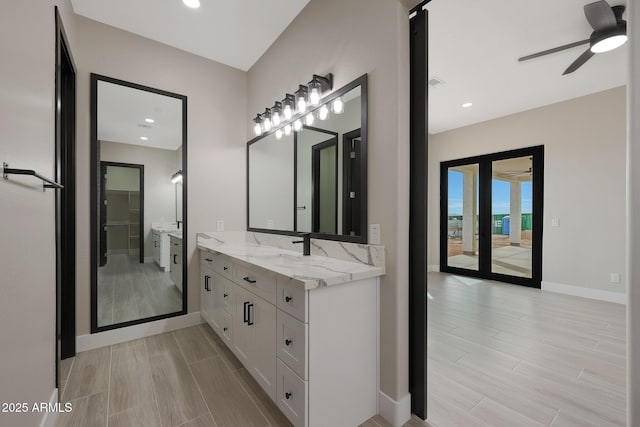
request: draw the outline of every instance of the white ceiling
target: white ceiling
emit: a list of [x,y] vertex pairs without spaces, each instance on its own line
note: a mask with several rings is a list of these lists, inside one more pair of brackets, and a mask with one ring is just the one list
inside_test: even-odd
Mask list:
[[[576,41],[587,39],[592,31],[584,15],[583,6],[594,0],[432,0],[427,6],[429,13],[429,78],[436,76],[446,83],[429,91],[429,132],[433,134],[597,92],[627,84],[627,45],[611,52],[596,55],[573,74],[562,76],[563,72],[589,45],[582,46],[521,63],[516,60],[522,56]],[[611,0],[611,5],[626,4],[625,0]],[[473,106],[465,109],[460,106],[466,102],[472,102]]]
[[178,0],[71,0],[75,13],[111,26],[116,27],[206,58],[246,71],[256,62],[310,0],[201,0],[201,8],[192,10]]
[[[97,123],[98,140],[105,141],[123,143],[170,150],[177,150],[182,144],[182,101],[179,99],[102,81],[98,81]],[[154,123],[146,123],[147,118],[154,120]],[[140,137],[148,137],[146,141],[140,139]]]

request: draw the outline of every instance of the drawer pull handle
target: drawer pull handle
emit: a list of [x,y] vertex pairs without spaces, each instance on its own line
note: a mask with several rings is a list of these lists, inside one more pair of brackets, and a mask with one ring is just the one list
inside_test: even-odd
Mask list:
[[293,300],[293,297],[289,296],[285,296],[285,302],[289,303],[290,302]]
[[243,323],[248,323],[247,317],[247,307],[249,303],[248,301],[246,302],[244,302],[243,315]]
[[223,294],[223,298],[225,298],[226,299],[229,295],[225,293]]
[[210,291],[209,282],[209,281],[211,277],[207,275],[203,278],[205,278],[205,289],[206,291]]
[[249,303],[247,307],[248,307],[247,314],[248,314],[248,318],[247,325],[252,326],[250,325],[254,325],[253,318],[253,311],[254,305],[253,303]]
[[174,254],[173,257],[173,263],[176,264],[177,264],[176,258],[177,256],[177,254]]
[[244,277],[243,280],[249,283],[253,284],[257,282],[256,280],[252,279],[248,276],[246,277]]
[[223,266],[223,270],[225,271],[229,269],[228,268],[227,266]]
[[288,339],[285,340],[285,345],[288,346],[290,346],[292,344],[292,340]]
[[285,393],[285,397],[288,401],[292,396],[292,393],[288,392]]
[[211,262],[214,261],[210,258],[205,258],[205,261]]
[[226,332],[228,329],[227,327],[224,327],[223,330],[224,331]]

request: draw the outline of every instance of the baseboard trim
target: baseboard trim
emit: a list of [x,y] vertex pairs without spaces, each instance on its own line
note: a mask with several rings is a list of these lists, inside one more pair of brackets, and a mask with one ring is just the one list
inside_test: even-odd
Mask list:
[[411,395],[408,394],[397,402],[383,392],[379,390],[378,395],[378,403],[380,416],[381,416],[393,425],[393,427],[402,427],[405,423],[411,419]]
[[436,264],[432,265],[428,265],[427,268],[427,272],[438,272],[440,271],[440,267],[439,264]]
[[144,259],[144,263],[152,263],[154,262],[154,258],[152,257],[145,257]]
[[601,290],[570,285],[551,282],[543,281],[540,288],[544,291],[559,293],[591,299],[604,301],[621,304],[626,304],[627,300],[625,291],[621,293]]
[[[54,411],[48,411],[44,413],[44,414],[39,427],[55,427],[56,422],[58,413]],[[58,390],[56,387],[53,392],[49,401],[49,408],[53,407],[54,405],[58,403]]]
[[128,341],[154,335],[204,323],[199,311],[184,315],[126,327],[93,334],[81,335],[76,337],[76,351],[79,352],[93,349]]

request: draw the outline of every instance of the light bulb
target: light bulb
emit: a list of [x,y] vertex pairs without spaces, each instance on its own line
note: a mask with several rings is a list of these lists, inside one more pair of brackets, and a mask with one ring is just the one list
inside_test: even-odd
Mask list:
[[293,114],[293,112],[291,107],[292,106],[287,104],[286,106],[285,104],[283,111],[284,119],[288,121],[289,120],[292,118]]
[[283,135],[283,131],[281,129],[277,129],[279,130],[276,130],[275,135],[278,140],[282,139]]
[[270,130],[272,126],[271,121],[269,118],[265,118],[263,122],[264,131],[266,132],[270,131]]
[[280,124],[282,120],[281,119],[280,113],[277,111],[276,111],[272,113],[272,124],[275,126],[281,125]]
[[590,49],[594,53],[601,53],[609,51],[617,48],[621,46],[626,43],[627,39],[627,35],[621,34],[623,35],[615,35],[604,39],[594,44]]
[[332,111],[337,114],[339,114],[343,113],[344,109],[344,105],[343,101],[341,97],[337,97],[333,102],[332,105]]
[[318,113],[318,116],[320,120],[325,120],[328,118],[329,110],[327,106],[325,105],[321,106]]
[[318,88],[315,87],[310,90],[309,98],[310,102],[311,105],[315,106],[319,105],[320,101],[320,92]]
[[303,97],[299,97],[297,101],[297,112],[300,114],[302,114],[307,111],[306,110],[307,106],[306,101]]
[[262,128],[259,122],[254,125],[254,132],[256,136],[260,136],[262,133]]
[[312,126],[314,122],[314,117],[313,113],[310,113],[305,116],[305,124],[308,126]]
[[299,118],[294,122],[293,126],[295,131],[300,131],[302,128],[302,123]]
[[284,128],[284,132],[287,136],[291,134],[292,130],[292,128],[291,124],[287,124]]

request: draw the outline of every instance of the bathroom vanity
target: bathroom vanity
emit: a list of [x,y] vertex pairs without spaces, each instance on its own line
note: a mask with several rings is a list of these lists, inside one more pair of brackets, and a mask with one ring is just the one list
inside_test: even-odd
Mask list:
[[354,427],[377,414],[379,333],[379,276],[384,275],[384,251],[383,247],[327,242],[332,247],[324,249],[314,241],[315,252],[342,254],[351,261],[318,255],[302,256],[300,249],[291,244],[295,237],[267,236],[275,246],[257,243],[259,233],[199,233],[201,315],[237,357],[295,427]]
[[152,228],[153,248],[153,259],[156,264],[166,272],[171,271],[171,263],[172,265],[170,246],[171,246],[169,234],[177,231],[177,223],[152,223],[151,230]]

